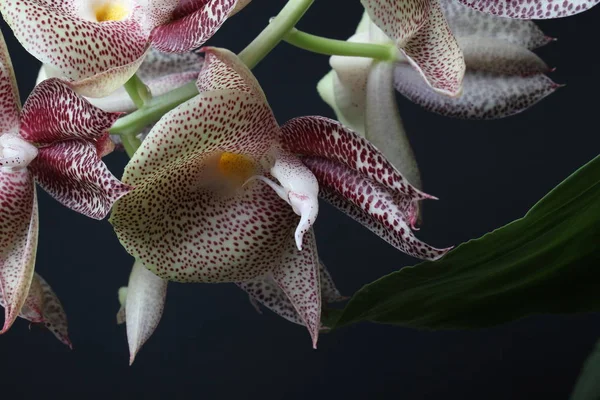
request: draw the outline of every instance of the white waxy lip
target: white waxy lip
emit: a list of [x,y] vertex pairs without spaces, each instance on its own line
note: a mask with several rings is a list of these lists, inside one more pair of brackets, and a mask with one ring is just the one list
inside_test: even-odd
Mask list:
[[0,166],[2,169],[19,170],[26,168],[37,155],[38,151],[36,147],[26,141],[18,135],[11,133],[4,133],[0,138]]

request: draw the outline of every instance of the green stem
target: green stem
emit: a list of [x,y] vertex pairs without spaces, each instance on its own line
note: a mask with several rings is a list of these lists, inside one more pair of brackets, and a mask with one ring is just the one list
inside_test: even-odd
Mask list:
[[116,122],[110,130],[110,134],[117,134],[122,136],[131,134],[136,135],[145,127],[158,121],[163,115],[177,106],[199,94],[194,81],[181,87],[159,96],[153,98],[138,110],[116,121]]
[[139,138],[134,134],[125,134],[121,136],[121,139],[126,152],[129,157],[132,158],[137,149],[141,146],[141,142]]
[[303,32],[293,28],[288,33],[284,39],[286,42],[302,49],[321,54],[330,55],[365,57],[385,61],[394,61],[398,60],[399,53],[397,49],[394,45],[363,43],[356,43],[345,41],[326,38]]
[[134,74],[124,85],[125,89],[137,108],[139,109],[143,107],[145,103],[149,101],[152,97],[150,92],[148,88],[144,83],[138,76]]
[[314,0],[289,0],[285,6],[264,30],[239,54],[239,58],[251,69],[255,67],[285,36],[298,22],[313,3]]

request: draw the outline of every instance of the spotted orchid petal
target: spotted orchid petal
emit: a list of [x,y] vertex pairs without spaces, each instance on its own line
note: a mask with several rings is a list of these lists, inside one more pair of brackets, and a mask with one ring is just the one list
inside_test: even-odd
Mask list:
[[166,298],[167,288],[167,281],[160,278],[155,275],[147,269],[139,262],[135,262],[129,279],[125,304],[123,311],[125,315],[126,326],[130,355],[130,366],[139,350],[155,331],[161,319]]
[[[261,313],[259,304],[264,306],[289,321],[304,326],[304,322],[294,307],[290,299],[274,280],[271,272],[246,282],[236,283],[239,287],[248,293],[251,304]],[[320,280],[321,290],[321,298],[323,303],[332,303],[346,300],[346,297],[342,296],[336,287],[328,271],[322,262],[323,261],[319,261]]]
[[0,134],[8,132],[17,133],[19,128],[20,98],[12,64],[4,38],[0,31],[0,116]]
[[535,54],[523,47],[503,40],[475,37],[460,38],[468,67],[464,82],[464,94],[458,98],[451,98],[440,96],[425,85],[408,65],[398,64],[395,71],[395,86],[398,91],[411,100],[429,110],[448,116],[473,119],[488,119],[505,117],[525,110],[552,93],[560,87],[544,74],[550,70],[546,64]]
[[43,63],[47,63],[58,69],[68,80],[73,82],[73,88],[81,94],[92,97],[102,97],[117,89],[133,75],[141,63],[149,46],[148,39],[150,26],[144,25],[152,19],[147,18],[142,7],[137,6],[133,1],[111,2],[85,2],[50,0],[8,0],[0,2],[0,11],[17,38],[28,51]]
[[361,223],[398,249],[416,258],[427,260],[436,260],[444,255],[449,249],[437,249],[418,240],[413,234],[411,229],[416,223],[418,210],[416,202],[405,196],[398,195],[387,188],[338,163],[321,158],[308,157],[303,160],[319,180],[321,190],[320,196]]
[[[164,53],[152,48],[135,74],[146,84],[153,96],[159,96],[169,91],[180,87],[196,79],[202,66],[203,58],[197,54],[192,52],[180,54],[174,54]],[[102,98],[86,98],[91,104],[107,112],[124,112],[128,113],[138,109],[122,86],[110,95]],[[61,77],[60,71],[45,63],[40,70],[37,79],[37,84],[47,79]]]
[[60,79],[53,78],[44,81],[35,88],[26,101],[21,116],[21,129],[20,133],[23,138],[31,143],[46,144],[64,140],[79,139],[96,142],[103,138],[108,130],[119,117],[120,113],[108,113],[94,106],[82,97],[77,95]]
[[447,23],[438,0],[404,0],[400,1],[380,0],[361,0],[370,18],[388,37],[392,38],[411,64],[434,90],[441,94],[453,97],[460,96],[465,68],[461,50]]
[[300,117],[287,122],[282,128],[282,135],[286,148],[293,153],[308,156],[321,157],[340,163],[353,170],[359,172],[367,178],[371,179],[395,192],[400,193],[414,200],[431,199],[433,197],[422,192],[409,183],[395,167],[383,156],[381,152],[366,140],[344,127],[336,121],[321,117]]
[[59,202],[75,211],[95,219],[103,219],[110,211],[113,203],[130,191],[131,187],[121,182],[113,176],[99,156],[97,147],[94,143],[77,140],[64,140],[39,149],[38,155],[28,167],[40,186]]
[[14,168],[2,166],[0,170],[0,197],[2,205],[0,212],[1,219],[0,230],[0,292],[5,309],[5,316],[4,325],[0,333],[4,333],[9,329],[20,312],[27,298],[34,273],[34,269],[38,236],[38,215],[37,200],[34,183],[31,174],[24,168]]
[[518,19],[548,19],[565,17],[577,14],[587,10],[598,4],[599,0],[565,0],[561,1],[543,0],[458,0],[462,3],[476,10],[487,13],[503,17]]
[[123,180],[136,189],[116,203],[110,220],[120,240],[129,253],[162,278],[184,282],[236,282],[249,280],[266,273],[281,263],[281,252],[291,236],[297,220],[291,207],[262,180],[249,178],[267,175],[279,150],[279,128],[256,80],[234,55],[228,51],[208,48],[203,68],[198,79],[199,95],[166,114],[155,126],[125,169]]
[[168,52],[185,52],[203,45],[221,26],[229,16],[238,11],[249,2],[244,0],[238,5],[238,0],[182,0],[175,10],[171,21],[155,28],[152,34],[152,43],[158,50]]
[[531,50],[543,46],[553,40],[544,34],[540,28],[532,21],[503,18],[477,11],[454,0],[439,0],[444,14],[453,33],[457,38],[466,37],[482,37],[500,39]]

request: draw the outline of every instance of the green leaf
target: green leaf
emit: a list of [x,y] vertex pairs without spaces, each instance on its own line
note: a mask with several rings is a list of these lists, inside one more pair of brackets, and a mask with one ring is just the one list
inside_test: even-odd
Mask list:
[[600,400],[600,341],[598,341],[593,352],[588,358],[585,363],[580,376],[579,377],[571,397],[571,400]]
[[568,178],[537,203],[524,217],[479,238],[462,244],[439,261],[422,263],[393,273],[365,286],[354,295],[343,310],[326,310],[324,325],[335,328],[362,321],[369,321],[430,329],[453,329],[478,328],[500,324],[537,313],[568,313],[600,311],[600,172],[600,155]]

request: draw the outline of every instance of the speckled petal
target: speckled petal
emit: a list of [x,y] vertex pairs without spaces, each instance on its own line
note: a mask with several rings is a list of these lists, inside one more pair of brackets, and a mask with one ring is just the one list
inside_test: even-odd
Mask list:
[[[125,169],[123,181],[134,186],[135,190],[115,204],[111,221],[120,240],[129,253],[158,275],[166,279],[187,282],[229,282],[246,281],[267,272],[280,262],[283,245],[291,237],[298,220],[291,208],[267,185],[257,179],[240,188],[215,171],[215,164],[224,152],[240,155],[256,162],[256,174],[261,175],[260,161],[268,162],[273,147],[278,141],[278,127],[268,105],[254,94],[246,91],[229,89],[204,92],[165,115],[155,126]],[[204,68],[212,68],[211,58],[208,54]]]
[[30,173],[25,169],[13,171],[6,169],[0,169],[0,200],[2,205],[0,212],[0,291],[5,307],[5,316],[4,325],[0,333],[4,333],[9,329],[20,312],[27,298],[34,272],[38,235],[38,213],[37,200],[34,183]]
[[530,49],[534,49],[549,43],[552,39],[544,34],[538,26],[533,21],[521,20],[499,17],[474,10],[475,9],[466,6],[455,0],[439,0],[444,14],[453,33],[458,38],[470,36],[501,39],[520,46]]
[[272,275],[274,280],[290,300],[294,308],[300,316],[311,336],[314,348],[316,348],[320,328],[321,308],[321,295],[319,265],[314,231],[311,229],[305,233],[305,241],[306,245],[301,252],[297,249],[293,240],[288,241],[282,262],[272,270]]
[[344,127],[336,121],[321,117],[300,117],[289,121],[282,128],[282,135],[285,145],[291,152],[305,156],[313,156],[322,157],[339,162],[394,191],[407,195],[416,200],[433,198],[412,186],[389,161],[384,158],[383,154],[365,139]]
[[422,184],[420,174],[413,151],[405,131],[398,109],[393,85],[394,71],[394,64],[385,62],[375,62],[369,72],[366,90],[367,94],[366,111],[366,138],[376,147],[381,150],[383,154],[414,187],[422,190]]
[[123,85],[136,71],[148,46],[148,33],[140,21],[144,20],[143,10],[136,6],[129,17],[121,21],[96,22],[87,20],[79,16],[78,5],[74,2],[61,2],[57,7],[57,2],[41,0],[3,0],[0,4],[0,10],[4,18],[21,44],[34,56],[43,63],[50,63],[75,84],[73,86],[79,93],[92,97],[103,97]]
[[475,119],[489,119],[505,117],[525,110],[555,91],[559,86],[544,74],[548,69],[547,65],[533,53],[522,47],[500,40],[470,37],[461,39],[468,67],[464,82],[464,94],[458,98],[450,98],[437,94],[424,84],[407,64],[397,64],[395,71],[395,86],[398,91],[411,100],[431,111],[453,117]]
[[598,4],[599,0],[564,0],[560,1],[552,0],[458,0],[462,3],[476,10],[504,17],[519,19],[550,19],[570,16],[587,10]]
[[7,132],[17,133],[19,128],[20,98],[12,64],[8,50],[2,33],[0,31],[0,121],[0,135]]
[[221,26],[236,7],[237,0],[187,0],[180,3],[175,11],[172,20],[168,23],[156,27],[152,33],[152,43],[158,49],[165,52],[185,52],[202,46]]
[[371,20],[390,37],[397,41],[400,47],[409,39],[420,29],[426,24],[431,7],[432,0],[360,0]]
[[122,183],[114,177],[100,158],[96,147],[94,143],[77,140],[67,140],[40,148],[38,154],[29,167],[39,185],[58,201],[75,211],[95,219],[103,219],[109,212],[114,202],[129,192],[131,187]]
[[413,200],[393,193],[381,185],[369,180],[352,170],[338,163],[320,158],[307,158],[303,160],[319,180],[321,189],[320,196],[368,228],[398,249],[414,257],[426,260],[436,260],[445,254],[448,249],[436,249],[418,240],[413,234],[411,228],[416,221],[416,205]]
[[136,262],[133,267],[129,280],[125,305],[126,322],[126,326],[130,355],[130,364],[132,364],[139,350],[154,332],[158,325],[162,316],[167,292],[167,281],[160,278],[155,275],[143,266],[140,262]]
[[21,119],[21,136],[26,140],[32,143],[47,144],[59,141],[73,139],[81,139],[96,142],[105,136],[107,131],[119,117],[120,113],[108,113],[94,106],[71,90],[64,82],[56,78],[52,78],[44,81],[36,87],[28,98],[23,108]]

